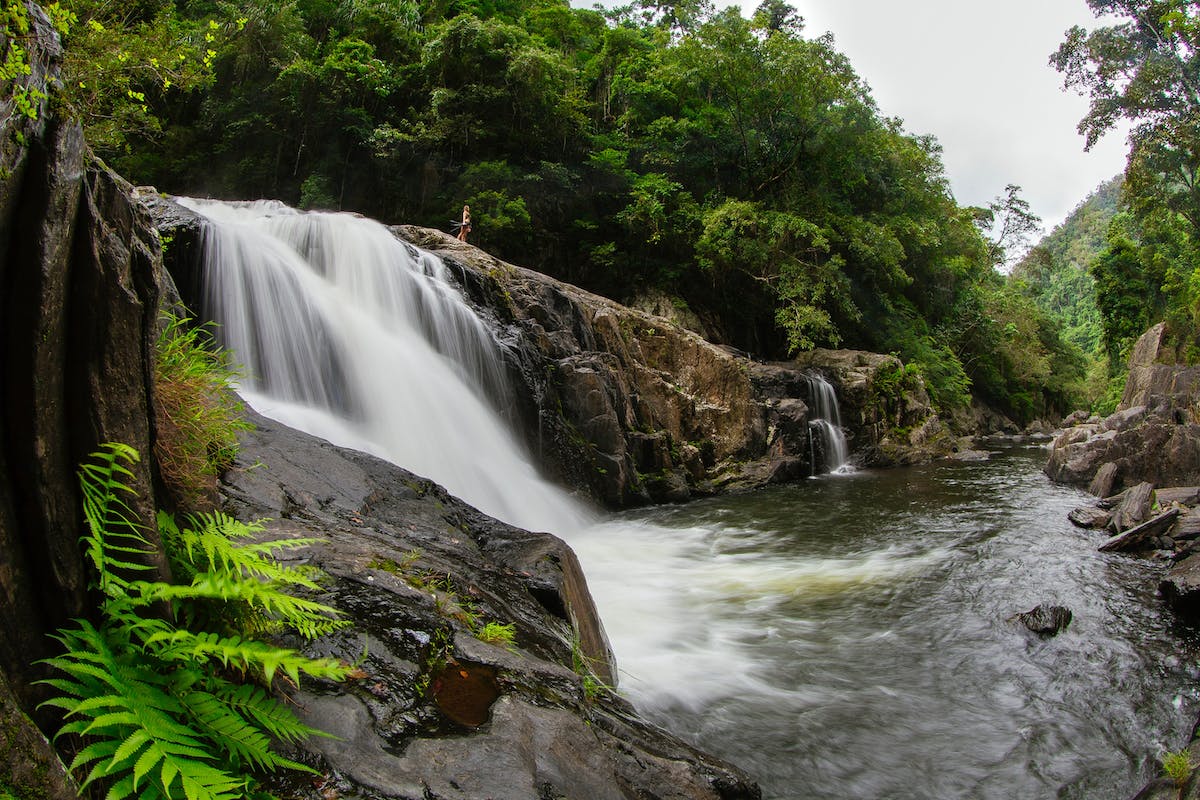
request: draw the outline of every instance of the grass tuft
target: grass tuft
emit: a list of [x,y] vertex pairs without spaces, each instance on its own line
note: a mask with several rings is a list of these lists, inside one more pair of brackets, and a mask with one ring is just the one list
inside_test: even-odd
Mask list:
[[161,476],[176,509],[188,512],[208,511],[215,505],[217,480],[221,472],[230,466],[237,453],[237,432],[253,427],[242,418],[244,406],[231,387],[240,373],[232,366],[228,352],[217,346],[206,326],[193,325],[190,319],[167,314],[156,345],[155,408],[156,435],[154,449]]

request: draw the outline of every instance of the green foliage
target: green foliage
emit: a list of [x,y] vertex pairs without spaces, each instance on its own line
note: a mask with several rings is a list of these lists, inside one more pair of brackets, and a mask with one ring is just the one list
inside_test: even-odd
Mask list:
[[1063,224],[1059,226],[1033,248],[1011,273],[1010,280],[1022,282],[1022,289],[1044,313],[1062,324],[1064,338],[1088,354],[1095,353],[1100,343],[1102,332],[1096,300],[1095,283],[1088,267],[1105,247],[1107,229],[1115,213],[1119,179],[1104,186],[1076,208]]
[[[30,22],[26,0],[4,0],[0,13],[0,87],[6,89],[11,104],[6,103],[0,121],[0,128],[7,129],[14,114],[32,120],[37,119],[40,106],[48,95],[36,86],[30,86],[25,79],[32,74],[32,66],[29,61],[26,45],[30,36]],[[47,5],[45,9],[55,30],[61,35],[66,35],[76,20],[73,13],[55,2]]]
[[581,677],[585,700],[590,703],[594,701],[604,694],[615,691],[594,674],[593,660],[583,653],[580,639],[576,633],[572,641],[572,669]]
[[[250,773],[279,769],[309,769],[272,751],[272,740],[295,742],[316,733],[262,687],[235,677],[254,676],[269,684],[276,674],[286,675],[295,685],[304,675],[331,680],[344,679],[349,667],[328,659],[315,659],[247,637],[214,630],[205,626],[230,627],[215,604],[231,600],[307,636],[342,625],[327,606],[283,595],[283,586],[314,586],[311,577],[273,562],[268,556],[272,549],[299,546],[298,540],[235,546],[221,536],[243,538],[251,532],[235,520],[215,515],[203,521],[202,530],[179,530],[172,521],[165,530],[171,562],[192,578],[187,585],[136,580],[137,574],[148,569],[138,561],[150,548],[127,505],[129,468],[138,455],[126,446],[111,443],[80,468],[87,532],[82,540],[100,598],[99,625],[84,619],[56,636],[66,652],[45,662],[62,676],[43,681],[57,693],[44,704],[62,710],[66,720],[56,736],[79,735],[83,744],[68,768],[82,775],[82,788],[98,782],[107,786],[107,798],[226,798],[267,797]],[[169,618],[159,616],[164,605],[172,611]]]
[[513,623],[504,624],[492,621],[482,626],[476,631],[476,638],[484,642],[506,646],[511,646],[514,641],[516,629]]
[[238,27],[208,19],[183,19],[176,14],[175,4],[148,0],[130,4],[112,3],[101,0],[62,0],[72,22],[67,36],[62,75],[62,96],[73,113],[83,122],[89,143],[102,154],[120,163],[135,145],[143,145],[164,135],[163,121],[155,106],[176,93],[188,93],[199,89],[209,81],[217,46]]
[[[952,332],[970,329],[998,252],[981,234],[975,211],[955,205],[935,139],[905,133],[902,121],[881,116],[867,88],[829,37],[806,38],[800,14],[785,2],[764,2],[752,19],[702,3],[641,2],[605,13],[554,0],[529,4],[510,0],[282,2],[165,3],[143,0],[146,10],[125,22],[121,35],[148,24],[147,46],[170,47],[170,31],[213,35],[211,69],[180,88],[138,84],[150,123],[120,164],[132,179],[183,193],[276,197],[308,207],[352,209],[375,216],[447,229],[465,202],[473,207],[473,241],[495,254],[625,301],[651,290],[680,298],[721,340],[769,359],[822,344],[895,352],[921,365],[935,399],[948,407],[965,403],[977,375],[1009,376],[978,336],[961,347]],[[103,65],[127,52],[131,61],[155,57],[96,34],[80,43],[80,60]],[[1032,219],[1013,189],[992,218],[1017,223]],[[1016,223],[997,240],[1003,246],[1025,234]]]
[[198,511],[211,504],[217,478],[232,463],[237,451],[237,433],[252,427],[242,419],[243,405],[230,388],[238,373],[231,363],[228,352],[216,346],[205,326],[192,325],[192,320],[166,314],[156,343],[155,402],[156,428],[155,455],[161,474],[178,508]]
[[1174,783],[1177,788],[1182,788],[1190,778],[1193,770],[1193,766],[1190,759],[1190,752],[1185,749],[1178,751],[1166,752],[1161,756],[1161,760],[1164,774]]
[[1138,329],[1165,318],[1183,340],[1191,339],[1200,328],[1200,96],[1200,31],[1194,3],[1184,0],[1088,0],[1094,13],[1109,23],[1090,32],[1076,26],[1050,60],[1064,74],[1065,84],[1090,97],[1090,109],[1079,125],[1089,147],[1121,121],[1132,123],[1123,194],[1128,213],[1118,230],[1110,231],[1106,250],[1092,265],[1108,357],[1115,362]]

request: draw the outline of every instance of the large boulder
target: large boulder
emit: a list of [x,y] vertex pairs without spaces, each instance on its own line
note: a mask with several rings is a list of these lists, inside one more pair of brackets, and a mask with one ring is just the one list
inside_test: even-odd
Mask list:
[[[545,797],[758,799],[759,788],[739,770],[699,751],[646,722],[611,689],[618,673],[585,582],[571,549],[551,534],[526,532],[490,518],[448,495],[441,487],[365,454],[344,450],[271,421],[258,418],[257,430],[244,435],[241,455],[222,483],[226,509],[241,518],[268,517],[266,536],[315,536],[321,540],[298,555],[327,574],[320,599],[343,612],[353,626],[304,646],[310,653],[359,663],[358,678],[340,684],[308,683],[291,697],[305,720],[337,738],[313,738],[295,755],[321,772],[322,781],[284,779],[286,795],[301,798],[348,797],[540,800]],[[515,626],[511,644],[484,642],[480,628],[488,621]]]
[[[80,126],[47,99],[39,105],[33,118],[13,113],[0,138],[0,355],[0,583],[0,667],[20,709],[45,726],[50,712],[36,708],[47,689],[35,681],[48,675],[38,660],[52,654],[49,634],[90,610],[85,568],[78,544],[82,518],[76,473],[77,465],[106,441],[124,442],[149,457],[153,444],[153,347],[163,286],[157,232],[133,198],[131,188],[88,152]],[[23,44],[31,72],[16,80],[30,90],[52,95],[61,52],[56,33],[38,6],[28,5],[32,29]],[[132,509],[153,541],[156,477],[150,457],[135,465],[128,483],[140,494]],[[149,564],[165,574],[165,560],[155,557]]]
[[1122,402],[1113,414],[1102,420],[1091,419],[1063,430],[1053,442],[1045,472],[1054,480],[1092,489],[1107,494],[1146,481],[1158,485],[1187,485],[1200,481],[1200,422],[1195,411],[1195,397],[1200,384],[1200,367],[1189,367],[1175,363],[1176,355],[1165,343],[1165,325],[1159,324],[1139,338],[1130,360],[1130,372]]

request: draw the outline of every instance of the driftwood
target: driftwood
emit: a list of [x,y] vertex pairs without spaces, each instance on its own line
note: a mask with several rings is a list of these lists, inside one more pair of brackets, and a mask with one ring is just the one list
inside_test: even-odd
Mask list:
[[1068,519],[1076,526],[1088,529],[1100,529],[1108,526],[1112,516],[1110,512],[1096,507],[1082,507],[1072,510],[1068,515]]
[[1105,552],[1136,550],[1142,542],[1151,537],[1160,535],[1169,529],[1181,512],[1178,508],[1172,508],[1166,512],[1110,538],[1100,545],[1099,550]]
[[1150,517],[1151,501],[1154,485],[1148,482],[1143,482],[1129,489],[1119,505],[1114,509],[1110,527],[1116,534],[1139,526]]
[[1164,509],[1174,504],[1186,506],[1193,506],[1200,505],[1200,487],[1194,486],[1190,487],[1168,487],[1156,489],[1154,493],[1154,501],[1159,507]]

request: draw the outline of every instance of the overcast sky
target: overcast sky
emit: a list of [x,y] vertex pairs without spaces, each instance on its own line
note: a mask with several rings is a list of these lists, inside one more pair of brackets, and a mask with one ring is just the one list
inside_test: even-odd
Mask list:
[[[1074,23],[1091,29],[1098,24],[1082,0],[789,0],[806,20],[806,37],[832,32],[838,49],[848,56],[857,73],[867,82],[883,115],[902,118],[909,133],[934,135],[944,148],[943,160],[956,200],[962,205],[987,205],[1010,183],[1019,185],[1033,212],[1042,218],[1046,233],[1101,183],[1123,171],[1126,149],[1125,130],[1110,133],[1086,154],[1075,126],[1088,109],[1086,99],[1061,88],[1061,77],[1047,62]],[[750,17],[760,0],[740,0],[744,16]],[[571,0],[575,6],[591,7],[594,0]],[[728,6],[733,0],[714,0],[718,7]]]
[[[1007,183],[1016,183],[1048,231],[1102,182],[1123,171],[1126,148],[1124,131],[1111,133],[1086,154],[1075,126],[1088,109],[1086,99],[1061,89],[1061,77],[1047,61],[1073,23],[1089,28],[1097,25],[1084,0],[914,0],[790,0],[806,20],[806,38],[832,31],[838,50],[846,54],[858,74],[867,82],[883,115],[902,118],[907,132],[934,135],[944,147],[943,161],[956,199],[962,205],[985,205],[1003,192]],[[757,0],[740,3],[747,17],[757,5]]]

